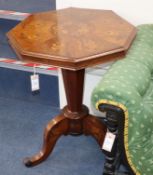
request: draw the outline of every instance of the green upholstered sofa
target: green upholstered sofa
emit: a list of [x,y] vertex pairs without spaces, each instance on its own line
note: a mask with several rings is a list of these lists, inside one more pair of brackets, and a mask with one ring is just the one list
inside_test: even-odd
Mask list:
[[114,174],[112,173],[118,170],[117,159],[124,163],[129,168],[129,172],[126,174],[147,175],[153,175],[153,25],[139,25],[138,28],[138,32],[136,38],[128,52],[126,57],[114,63],[93,91],[92,96],[92,103],[96,109],[102,111],[106,111],[106,115],[105,122],[107,123],[108,129],[116,135],[117,140],[114,144],[112,151],[109,153],[105,151],[106,157],[106,161],[104,170],[104,174]]

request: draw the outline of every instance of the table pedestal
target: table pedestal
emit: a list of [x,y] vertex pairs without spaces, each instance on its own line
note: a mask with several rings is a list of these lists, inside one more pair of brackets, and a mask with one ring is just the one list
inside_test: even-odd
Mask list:
[[67,101],[67,106],[65,106],[61,113],[48,123],[45,130],[44,135],[44,141],[42,149],[39,153],[31,157],[23,159],[26,166],[33,166],[38,164],[45,160],[50,154],[55,146],[56,142],[61,135],[67,135],[69,134],[76,135],[80,134],[89,135],[93,136],[97,141],[100,146],[102,146],[104,138],[106,132],[106,128],[99,119],[94,116],[90,115],[88,111],[88,108],[82,104],[83,93],[84,77],[85,70],[83,69],[77,71],[73,71],[64,69],[62,69],[62,73],[64,82],[65,89]]

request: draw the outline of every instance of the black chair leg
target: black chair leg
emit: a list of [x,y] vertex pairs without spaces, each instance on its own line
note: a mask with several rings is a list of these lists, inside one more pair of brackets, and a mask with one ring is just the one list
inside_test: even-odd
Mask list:
[[121,136],[119,136],[120,133],[118,132],[123,132],[123,129],[119,131],[119,124],[122,125],[124,124],[120,122],[122,121],[117,121],[122,118],[123,120],[123,112],[121,112],[119,108],[117,109],[116,107],[108,105],[104,105],[99,107],[100,111],[106,111],[106,117],[103,121],[107,127],[108,131],[115,135],[115,140],[113,144],[113,146],[111,152],[110,152],[103,150],[103,152],[105,155],[105,161],[103,175],[133,175],[130,171],[128,172],[124,171],[122,172],[119,170],[122,163],[123,155],[123,149],[121,145],[124,145],[119,143],[120,142],[119,140]]
[[105,159],[104,170],[103,175],[114,175],[115,173],[117,162],[116,157],[117,159],[117,143],[118,131],[118,127],[117,118],[113,113],[108,111],[106,115],[106,125],[108,129],[108,131],[115,135],[116,136],[111,152],[103,151],[105,155]]

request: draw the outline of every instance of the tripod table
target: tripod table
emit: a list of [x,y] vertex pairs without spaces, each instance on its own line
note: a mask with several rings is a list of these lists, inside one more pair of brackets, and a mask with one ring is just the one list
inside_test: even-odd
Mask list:
[[110,10],[99,10],[75,8],[67,8],[60,10],[50,11],[33,14],[28,17],[10,31],[9,31],[7,35],[10,43],[16,52],[19,58],[25,61],[31,61],[35,63],[40,63],[55,66],[61,68],[63,77],[67,100],[67,104],[58,116],[57,116],[47,124],[44,134],[44,141],[42,149],[39,153],[31,157],[25,159],[24,162],[26,166],[33,166],[39,164],[47,158],[53,149],[57,140],[58,140],[61,135],[66,135],[70,134],[75,135],[81,134],[94,136],[101,148],[106,131],[106,126],[95,116],[90,115],[87,107],[82,103],[85,68],[91,67],[100,64],[114,60],[116,60],[124,57],[126,52],[130,46],[136,34],[136,30],[134,26],[129,23]]

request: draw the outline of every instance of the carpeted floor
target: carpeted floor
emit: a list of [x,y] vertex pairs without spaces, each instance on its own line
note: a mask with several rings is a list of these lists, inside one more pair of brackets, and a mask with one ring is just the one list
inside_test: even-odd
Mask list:
[[31,168],[27,168],[23,165],[22,160],[24,157],[35,154],[39,150],[41,146],[43,129],[47,122],[54,116],[59,113],[59,109],[51,107],[52,106],[34,103],[23,101],[16,99],[9,99],[0,97],[0,148],[1,152],[0,161],[0,174],[3,175],[61,175],[99,175],[102,173],[103,161],[103,156],[101,151],[99,147],[94,139],[90,137],[80,136],[82,137],[63,136],[57,143],[52,155],[43,163],[38,166]]
[[4,19],[0,19],[0,57],[12,58],[16,59],[16,56],[14,52],[10,46],[7,39],[6,34],[9,30],[10,30],[16,25],[20,22],[19,21],[9,20]]
[[3,10],[10,10],[24,12],[31,12],[29,13],[33,12],[44,11],[52,9],[55,9],[56,4],[56,0],[0,0],[0,9]]

